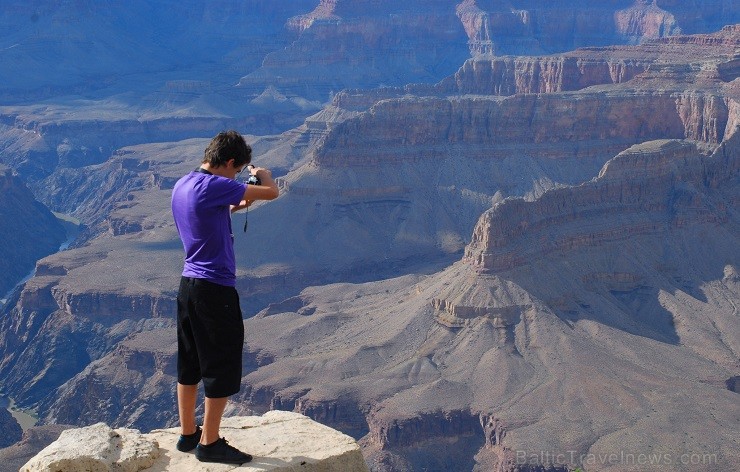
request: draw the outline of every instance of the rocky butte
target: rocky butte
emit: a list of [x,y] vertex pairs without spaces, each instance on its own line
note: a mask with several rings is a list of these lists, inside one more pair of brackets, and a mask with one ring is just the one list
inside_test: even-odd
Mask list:
[[[253,415],[277,409],[299,412],[356,438],[371,470],[642,470],[637,457],[654,457],[657,470],[738,469],[738,255],[738,26],[702,30],[697,22],[712,25],[730,3],[695,4],[659,2],[591,2],[597,26],[582,25],[576,6],[567,11],[546,2],[453,2],[473,56],[437,83],[345,90],[297,127],[276,135],[253,136],[258,162],[283,169],[281,198],[267,207],[249,209],[249,231],[235,234],[247,331],[243,392],[230,405],[230,415]],[[35,152],[6,154],[34,179],[31,188],[87,224],[78,246],[39,260],[35,275],[12,298],[0,322],[0,372],[6,389],[21,406],[35,407],[43,423],[105,423],[147,430],[171,426],[175,342],[172,329],[174,294],[182,257],[167,205],[174,180],[191,169],[208,141],[192,130],[215,127],[213,119],[169,119],[159,127],[136,116],[105,150],[62,140],[80,129],[88,139],[117,126],[105,119],[57,120],[56,107],[4,111],[3,136],[29,139]],[[560,30],[553,18],[572,18],[573,31],[600,32],[614,39],[615,4],[633,43],[647,31],[688,33],[631,46],[602,45],[567,35],[569,44],[598,47],[542,49]],[[361,24],[350,2],[322,2],[303,26],[308,32],[264,63],[268,66],[307,40]],[[484,41],[499,42],[495,54],[505,54],[506,25],[523,25],[516,44],[535,47],[528,57],[491,55]],[[35,155],[58,170],[49,176],[30,165]],[[660,19],[657,31],[647,28],[650,18]]]

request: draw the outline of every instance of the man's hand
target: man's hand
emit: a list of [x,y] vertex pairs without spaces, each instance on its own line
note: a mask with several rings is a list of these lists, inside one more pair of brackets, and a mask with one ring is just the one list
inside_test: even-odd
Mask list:
[[272,172],[268,169],[249,165],[248,169],[252,175],[256,176],[260,179],[261,183],[260,185],[248,185],[242,202],[253,202],[257,200],[272,200],[278,197],[279,193],[279,190],[276,183],[272,177]]
[[271,178],[271,171],[268,169],[260,167],[255,167],[254,165],[250,164],[247,167],[251,174],[257,177],[261,180],[262,180],[267,177]]

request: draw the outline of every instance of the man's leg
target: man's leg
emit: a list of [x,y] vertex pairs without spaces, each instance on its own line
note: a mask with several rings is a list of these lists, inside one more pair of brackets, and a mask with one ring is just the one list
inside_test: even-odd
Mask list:
[[177,388],[178,409],[181,427],[181,434],[185,435],[189,435],[196,432],[196,423],[195,412],[197,397],[198,385],[185,385],[178,383]]
[[[178,344],[177,359],[177,396],[178,410],[181,427],[181,434],[187,436],[196,433],[197,429],[195,415],[198,388],[201,378],[196,341],[193,331],[192,318],[195,314],[195,307],[192,295],[194,280],[186,277],[181,277],[177,300],[177,340]],[[188,440],[184,448],[187,450],[192,446]]]
[[214,398],[205,397],[205,406],[203,430],[200,443],[206,445],[212,444],[219,439],[219,432],[221,419],[227,403],[228,397]]

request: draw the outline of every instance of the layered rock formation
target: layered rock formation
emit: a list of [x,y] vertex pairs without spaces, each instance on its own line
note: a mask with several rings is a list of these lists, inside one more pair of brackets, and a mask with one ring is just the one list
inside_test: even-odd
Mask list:
[[718,29],[726,24],[737,22],[737,6],[732,0],[713,3],[639,0],[630,0],[607,2],[587,2],[509,1],[463,0],[456,7],[456,13],[464,25],[469,41],[472,56],[513,54],[524,55],[559,52],[586,46],[602,46],[610,44],[636,44],[643,41],[682,33],[693,34]]
[[[656,141],[637,145],[611,159],[592,183],[547,191],[537,200],[506,199],[480,218],[463,262],[430,277],[407,277],[368,284],[313,287],[289,302],[270,307],[246,322],[248,346],[268,362],[246,376],[245,405],[258,408],[287,407],[308,412],[341,429],[356,431],[373,470],[472,470],[572,470],[640,470],[636,457],[655,457],[651,470],[699,470],[732,469],[740,465],[733,423],[738,411],[736,393],[726,385],[737,375],[740,346],[734,301],[740,294],[738,280],[740,148],[736,134],[708,156],[688,141]],[[440,454],[434,446],[444,442],[455,444]]]
[[[579,90],[592,86],[624,83],[634,78],[659,79],[669,85],[678,79],[679,83],[685,83],[687,79],[704,81],[719,78],[724,82],[731,82],[737,75],[732,66],[733,62],[725,60],[714,64],[707,64],[708,69],[702,74],[686,65],[676,67],[675,64],[682,64],[689,58],[701,59],[706,54],[733,57],[737,39],[737,26],[727,26],[714,35],[680,36],[647,42],[639,48],[619,46],[601,49],[585,48],[555,56],[479,58],[468,60],[457,73],[434,86],[432,90],[443,93],[463,93],[493,95],[506,95],[555,92]],[[417,86],[420,92],[424,86]]]
[[[524,83],[543,83],[542,87],[517,90],[518,75],[511,74],[512,96],[500,97],[491,94],[491,75],[476,74],[472,63],[490,69],[499,60],[468,62],[452,84],[367,93],[347,93],[336,98],[334,106],[343,110],[367,110],[335,124],[311,156],[311,163],[283,179],[282,186],[290,196],[282,204],[302,205],[302,219],[316,234],[302,235],[312,243],[333,237],[326,229],[341,220],[347,231],[363,236],[359,251],[351,249],[347,240],[332,240],[331,247],[361,257],[362,251],[394,258],[396,252],[422,251],[433,245],[447,251],[460,249],[481,209],[496,195],[520,195],[563,183],[570,184],[591,178],[608,158],[636,143],[659,138],[689,138],[714,147],[729,135],[736,124],[734,85],[721,78],[720,66],[733,62],[738,30],[730,27],[716,36],[716,50],[698,45],[707,39],[699,38],[686,51],[705,65],[697,68],[684,67],[676,44],[651,43],[643,49],[619,50],[614,55],[631,62],[643,55],[644,70],[631,80],[618,83],[631,74],[617,73],[614,85],[606,57],[610,50],[583,51],[573,55],[572,65],[577,68],[587,64],[606,72],[579,83],[579,90],[565,93],[525,93],[563,90],[563,74],[541,75]],[[278,237],[266,237],[288,265],[296,261],[301,250],[292,240],[283,245]],[[412,245],[404,246],[406,233],[436,235],[435,240],[414,236]],[[328,211],[321,200],[340,197],[343,204]],[[331,255],[316,253],[318,260],[337,266]],[[456,206],[454,223],[447,225],[450,212],[445,206]],[[382,224],[388,214],[396,215],[397,225]],[[364,237],[370,227],[388,235]],[[442,189],[447,183],[449,191],[430,196],[434,188]],[[528,64],[547,63],[552,58],[536,58]],[[275,231],[274,235],[290,233],[287,227]],[[394,240],[392,247],[379,242]],[[659,51],[667,51],[662,60]]]
[[638,1],[554,3],[545,0],[532,2],[464,0],[456,4],[444,1],[406,2],[402,5],[389,1],[364,2],[336,0],[321,0],[313,11],[291,18],[286,25],[301,35],[287,48],[268,55],[262,67],[241,79],[240,87],[259,90],[266,81],[289,93],[304,96],[323,95],[349,87],[395,86],[418,81],[428,82],[452,72],[464,58],[507,54],[526,55],[555,53],[586,46],[633,43],[684,33],[697,33],[713,31],[740,19],[736,6],[730,2],[719,4]]
[[657,2],[653,2],[646,0],[635,1],[635,3],[632,7],[617,11],[615,18],[616,29],[621,35],[626,37],[630,42],[639,43],[643,38],[653,39],[682,32],[674,15],[658,6]]
[[[0,25],[13,32],[0,45],[2,62],[8,65],[0,81],[0,96],[6,97],[0,110],[0,147],[12,150],[1,159],[35,182],[57,168],[76,168],[106,161],[119,146],[210,136],[225,128],[239,128],[251,134],[272,134],[292,129],[343,88],[397,86],[412,82],[434,83],[453,73],[466,58],[490,56],[478,52],[495,49],[497,54],[545,54],[570,50],[576,47],[615,44],[685,33],[706,33],[740,20],[733,0],[718,2],[682,2],[605,1],[563,6],[552,2],[416,1],[399,5],[389,0],[366,2],[300,0],[288,2],[255,1],[213,4],[160,2],[138,15],[132,8],[115,5],[104,8],[94,2],[47,4],[9,1],[0,10]],[[40,200],[46,196],[42,183],[33,187]],[[185,8],[189,15],[170,15],[172,10]]]
[[[331,472],[362,472],[368,470],[358,447],[352,438],[312,421],[304,416],[292,412],[268,412],[263,417],[232,417],[224,420],[221,429],[232,445],[249,452],[254,456],[253,461],[241,467],[251,470],[278,471],[297,470]],[[159,430],[146,434],[141,434],[136,430],[120,428],[115,430],[102,423],[83,428],[65,430],[58,439],[21,467],[21,472],[105,470],[150,471],[205,471],[212,470],[213,465],[199,462],[192,453],[183,453],[175,450],[179,429]]]
[[[599,246],[612,241],[629,240],[639,236],[664,233],[667,228],[704,224],[723,225],[731,219],[731,211],[739,196],[731,193],[717,203],[709,200],[695,187],[706,185],[712,188],[728,186],[727,181],[734,182],[740,163],[732,153],[725,155],[725,145],[713,159],[701,160],[696,158],[698,151],[695,145],[689,142],[671,141],[658,141],[632,147],[608,162],[596,181],[578,187],[551,191],[541,197],[536,203],[513,201],[499,205],[484,215],[475,230],[471,243],[466,249],[466,258],[483,272],[494,272],[511,269],[553,252],[560,252],[585,246]],[[585,235],[583,229],[574,224],[584,215],[596,215],[589,220],[589,232]]]

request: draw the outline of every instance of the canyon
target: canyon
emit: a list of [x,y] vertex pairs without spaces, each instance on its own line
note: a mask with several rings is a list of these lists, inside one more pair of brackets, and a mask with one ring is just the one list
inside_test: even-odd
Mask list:
[[[739,146],[739,9],[735,2],[573,2],[556,8],[551,2],[411,2],[401,9],[390,2],[325,2],[250,2],[254,10],[230,10],[229,21],[265,16],[273,21],[230,42],[261,39],[239,72],[230,60],[247,47],[223,48],[220,88],[144,68],[136,74],[159,82],[157,91],[142,83],[129,92],[118,78],[84,98],[49,100],[54,94],[42,82],[21,101],[0,105],[0,155],[7,170],[3,196],[16,192],[36,213],[1,208],[9,221],[34,222],[47,242],[24,263],[35,274],[10,296],[0,319],[0,373],[2,390],[48,425],[105,423],[148,430],[176,425],[172,402],[175,377],[174,299],[183,253],[169,214],[169,195],[175,180],[196,166],[210,136],[223,127],[238,127],[255,149],[255,163],[275,169],[282,196],[248,210],[249,230],[241,231],[246,214],[234,214],[239,289],[246,328],[243,389],[229,404],[229,415],[261,414],[273,410],[293,410],[356,438],[372,471],[453,470],[639,470],[629,457],[659,453],[658,470],[713,470],[740,466],[736,433],[740,341],[736,306],[740,297]],[[82,221],[80,234],[69,249],[56,252],[65,232],[44,206]],[[20,82],[8,81],[0,96],[17,96]],[[208,19],[201,28],[220,22],[213,10],[196,14]],[[591,459],[622,453],[622,461],[594,463]],[[682,455],[704,457],[703,464],[680,464]],[[65,82],[65,95],[80,86]]]

